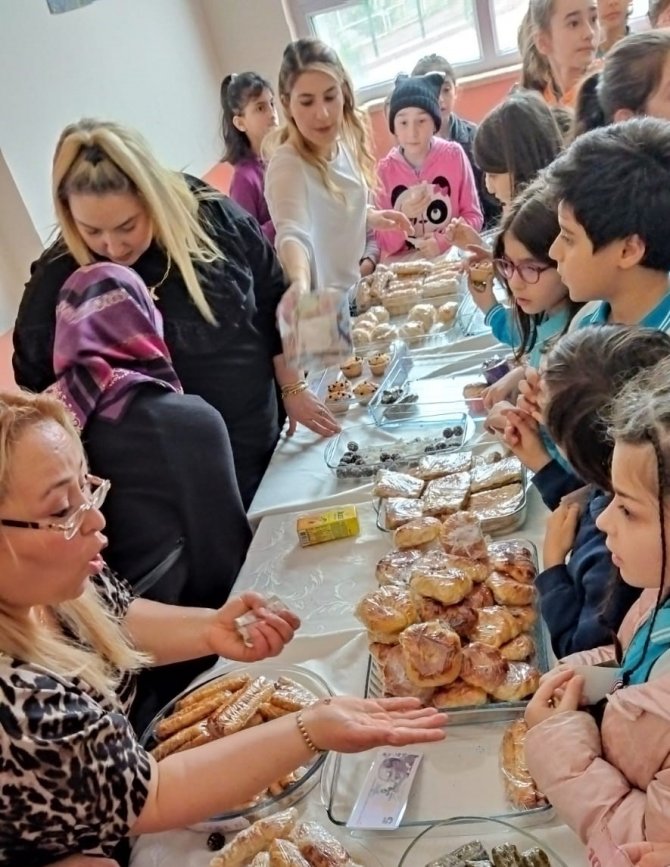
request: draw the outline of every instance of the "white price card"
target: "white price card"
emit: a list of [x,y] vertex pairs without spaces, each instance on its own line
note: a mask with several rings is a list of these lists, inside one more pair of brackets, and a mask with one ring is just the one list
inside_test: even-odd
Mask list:
[[422,754],[404,751],[383,749],[376,752],[360,793],[347,823],[347,827],[374,830],[393,830],[399,827],[407,806],[413,781],[422,758]]

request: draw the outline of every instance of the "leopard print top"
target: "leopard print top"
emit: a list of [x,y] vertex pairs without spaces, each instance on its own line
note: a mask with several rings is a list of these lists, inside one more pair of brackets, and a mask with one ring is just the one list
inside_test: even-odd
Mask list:
[[[147,797],[151,766],[147,754],[139,745],[124,712],[135,694],[132,678],[126,678],[118,693],[120,706],[92,693],[90,688],[76,677],[66,679],[38,666],[0,656],[0,864],[41,867],[69,854],[110,855],[136,821]],[[95,579],[100,594],[117,616],[124,616],[132,598],[128,587],[105,571]]]

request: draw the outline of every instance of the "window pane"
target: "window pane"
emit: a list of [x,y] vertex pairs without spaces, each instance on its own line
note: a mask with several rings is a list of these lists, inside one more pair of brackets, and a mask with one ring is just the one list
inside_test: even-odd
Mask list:
[[481,54],[475,19],[474,0],[361,0],[343,8],[309,16],[318,37],[336,49],[353,80],[356,89],[394,79],[399,72],[410,72],[417,60],[425,54],[436,53],[445,56],[453,65],[479,61]]
[[498,53],[517,52],[517,38],[519,26],[528,6],[528,0],[492,0],[492,8],[494,20],[496,47]]

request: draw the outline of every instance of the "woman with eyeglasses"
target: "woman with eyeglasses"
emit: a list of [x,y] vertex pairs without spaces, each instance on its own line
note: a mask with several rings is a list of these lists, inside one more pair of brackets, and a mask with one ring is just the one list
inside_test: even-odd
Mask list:
[[[318,702],[304,710],[170,756],[158,764],[139,744],[126,715],[138,669],[214,654],[248,663],[278,654],[291,639],[300,622],[290,611],[271,612],[260,595],[246,592],[218,609],[183,608],[132,597],[128,586],[109,571],[103,559],[105,521],[99,507],[107,485],[89,477],[82,446],[66,407],[52,395],[0,394],[0,688],[2,715],[0,730],[0,863],[42,867],[72,855],[96,855],[124,861],[117,847],[127,837],[187,826],[235,807],[325,750],[356,752],[382,745],[441,740],[444,716],[412,699],[372,700],[340,697]],[[258,620],[248,628],[252,646],[246,645],[235,628],[234,619],[252,611]]]
[[[200,396],[184,394],[163,338],[162,317],[135,271],[113,263],[103,262],[78,269],[67,279],[56,300],[53,365],[57,382],[48,389],[67,406],[82,435],[92,473],[112,480],[112,488],[103,508],[110,538],[105,557],[111,568],[129,582],[137,595],[164,603],[217,608],[226,601],[246,556],[251,533],[237,486],[229,437],[222,416]],[[130,718],[140,732],[160,708],[214,661],[205,658],[141,672]]]
[[525,362],[536,368],[541,357],[553,340],[566,331],[572,318],[581,305],[571,301],[554,262],[549,255],[549,249],[560,231],[556,208],[543,179],[539,178],[514,199],[505,212],[493,249],[493,262],[497,275],[507,292],[510,306],[503,306],[497,299],[490,284],[480,289],[479,284],[468,283],[475,303],[486,315],[486,323],[499,341],[512,347],[517,366],[485,392],[484,401],[488,409],[512,395],[523,376]]

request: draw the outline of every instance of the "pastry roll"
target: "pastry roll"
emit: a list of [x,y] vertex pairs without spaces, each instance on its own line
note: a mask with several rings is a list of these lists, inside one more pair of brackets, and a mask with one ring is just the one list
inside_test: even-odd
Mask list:
[[417,499],[402,497],[392,497],[384,500],[384,524],[387,530],[394,530],[412,520],[423,517],[423,506],[421,500]]
[[453,682],[459,675],[462,661],[461,644],[459,636],[441,621],[431,621],[410,626],[400,634],[400,645],[402,649],[407,675],[412,682],[421,687],[446,685]]
[[466,683],[460,678],[449,685],[440,687],[435,690],[431,699],[431,704],[438,709],[450,709],[473,706],[480,706],[488,703],[489,699],[487,692],[483,689]]
[[259,820],[249,827],[239,832],[232,841],[226,844],[210,862],[210,867],[242,867],[260,852],[267,848],[272,841],[278,838],[287,836],[293,828],[296,822],[297,816],[295,809],[290,809]]
[[242,729],[249,723],[261,706],[268,701],[275,691],[274,683],[261,675],[251,682],[241,693],[236,696],[234,701],[226,706],[216,711],[208,718],[207,725],[210,734],[214,737],[226,736]]
[[414,599],[417,595],[430,597],[446,605],[452,605],[461,602],[471,591],[473,587],[472,579],[460,570],[446,568],[442,570],[428,570],[420,562],[413,568],[409,586]]
[[375,576],[379,585],[395,584],[404,585],[408,584],[413,565],[423,556],[423,552],[415,549],[408,549],[400,551],[391,551],[382,557],[376,565]]
[[484,562],[488,560],[488,552],[486,543],[479,520],[476,516],[468,512],[458,512],[444,518],[440,539],[442,546],[447,553]]
[[520,623],[506,607],[496,605],[479,609],[478,614],[478,622],[471,639],[497,648],[510,641],[523,631]]
[[290,712],[298,711],[312,704],[317,700],[315,695],[305,688],[291,679],[283,676],[280,676],[275,683],[275,693],[270,697],[270,702],[275,705]]
[[481,608],[493,606],[494,602],[493,595],[485,583],[477,584],[469,595],[465,598],[464,603],[477,610]]
[[508,661],[525,661],[535,654],[535,644],[533,638],[527,633],[523,633],[500,647],[500,652]]
[[432,695],[432,688],[420,688],[409,679],[406,672],[403,653],[400,645],[375,645],[375,647],[385,647],[387,650],[375,654],[379,661],[380,672],[384,693],[389,696],[400,697],[417,697],[426,704]]
[[302,822],[293,829],[290,838],[298,848],[303,856],[312,867],[349,867],[351,860],[349,854],[343,845],[325,829],[316,822]]
[[397,640],[397,635],[408,626],[416,622],[418,618],[415,606],[408,590],[399,586],[387,585],[363,596],[359,601],[355,610],[355,615],[371,633],[381,637],[385,644],[390,639],[392,643]]
[[250,675],[244,673],[242,674],[232,674],[217,678],[195,689],[187,695],[177,701],[174,709],[178,711],[198,704],[212,695],[221,691],[236,692],[247,686],[251,680]]
[[450,454],[430,454],[422,456],[419,460],[419,465],[415,472],[416,476],[421,479],[430,480],[460,472],[464,472],[469,470],[472,464],[472,452],[468,451],[463,451]]
[[516,482],[521,482],[523,477],[523,470],[521,462],[517,457],[512,456],[490,463],[480,463],[471,470],[471,489],[472,493],[504,486]]
[[456,512],[464,506],[470,490],[470,474],[466,472],[460,472],[436,479],[428,482],[422,496],[424,514],[434,516]]
[[534,602],[535,596],[535,589],[533,584],[525,584],[517,581],[505,574],[493,571],[486,580],[487,585],[491,591],[497,604],[520,606],[530,605]]
[[520,701],[535,693],[539,685],[540,676],[538,670],[533,666],[525,662],[509,662],[505,679],[500,686],[491,691],[494,698],[501,701]]
[[205,719],[177,732],[159,743],[151,752],[154,759],[158,762],[170,755],[191,748],[199,743],[203,734],[207,732],[207,723]]
[[433,271],[433,264],[430,260],[424,259],[413,259],[413,260],[393,262],[389,267],[392,273],[399,277],[416,276],[423,276]]
[[304,858],[295,844],[288,840],[280,839],[272,840],[268,848],[269,860],[269,867],[310,867],[309,862]]
[[465,683],[483,689],[488,693],[493,693],[505,680],[508,667],[508,662],[495,647],[478,642],[473,642],[463,649],[463,658],[460,676]]
[[478,623],[478,612],[465,602],[459,604],[445,605],[432,598],[416,595],[415,602],[420,621],[439,620],[444,622],[463,639],[469,639]]
[[212,712],[232,702],[236,694],[224,690],[210,695],[197,704],[191,705],[175,711],[156,724],[155,735],[157,739],[163,740],[192,725],[207,718]]
[[534,808],[546,804],[546,799],[537,790],[526,764],[524,745],[528,729],[523,719],[517,719],[506,728],[501,741],[500,754],[500,765],[507,797],[511,804],[518,809],[524,810]]
[[394,497],[417,498],[421,495],[424,487],[424,481],[415,477],[394,471],[382,469],[378,472],[373,489],[374,496],[381,497]]
[[438,519],[429,517],[421,517],[410,521],[394,531],[394,542],[397,548],[403,549],[410,548],[415,548],[429,543],[435,540],[439,535],[442,527],[441,523]]
[[501,542],[490,543],[488,547],[489,561],[492,570],[508,575],[515,580],[527,584],[533,583],[537,573],[532,552],[518,540],[506,540]]

